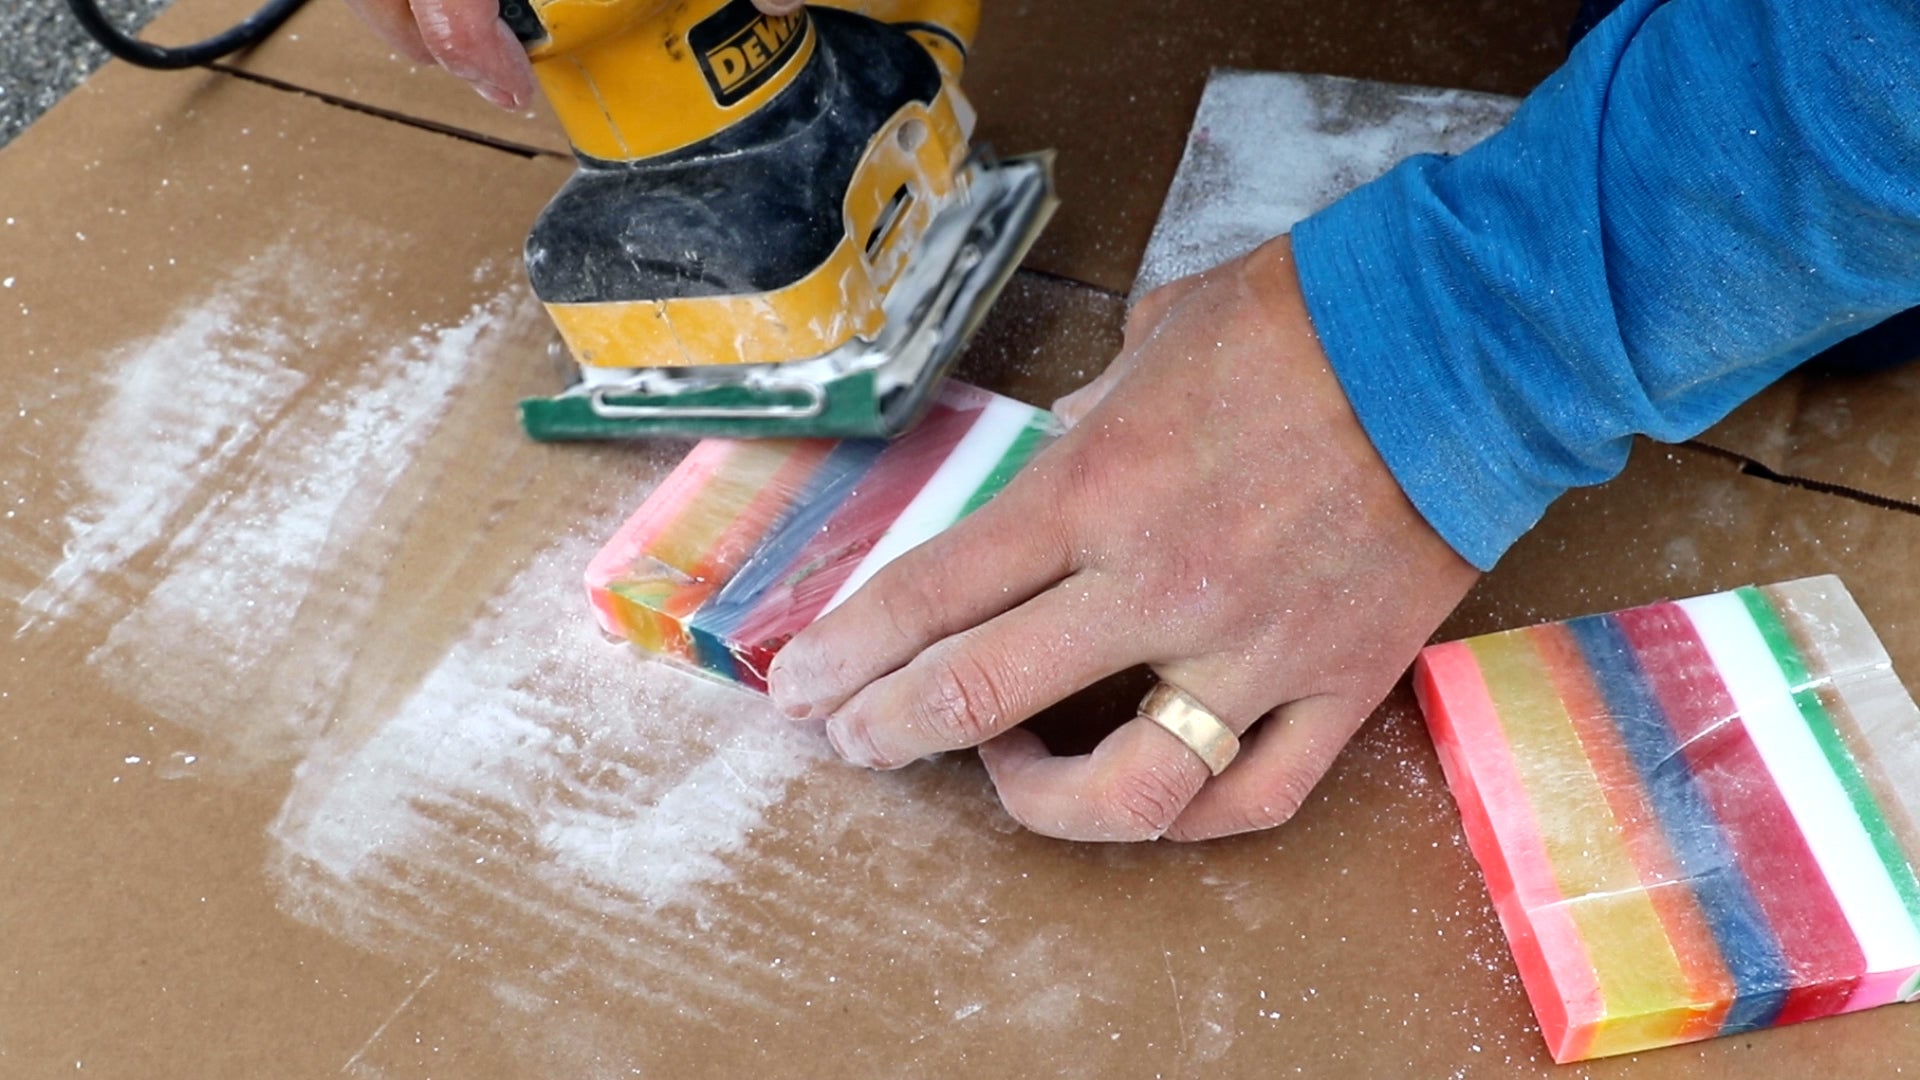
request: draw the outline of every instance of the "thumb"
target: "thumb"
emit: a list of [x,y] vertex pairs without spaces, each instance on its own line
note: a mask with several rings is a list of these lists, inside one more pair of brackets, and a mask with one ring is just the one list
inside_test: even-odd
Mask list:
[[1051,410],[1069,428],[1075,426],[1089,413],[1118,385],[1137,363],[1141,347],[1178,304],[1204,283],[1205,275],[1192,275],[1152,290],[1140,299],[1128,314],[1123,347],[1118,356],[1090,383],[1056,401]]

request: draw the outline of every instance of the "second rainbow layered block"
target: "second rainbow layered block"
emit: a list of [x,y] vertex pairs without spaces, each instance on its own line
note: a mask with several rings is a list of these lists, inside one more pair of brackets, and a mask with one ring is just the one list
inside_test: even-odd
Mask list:
[[1740,1032],[1913,999],[1920,982],[1920,716],[1877,637],[1837,578],[1823,577],[1657,605],[1450,643],[1425,650],[1416,668],[1416,686],[1466,827],[1552,1054],[1563,1063]]

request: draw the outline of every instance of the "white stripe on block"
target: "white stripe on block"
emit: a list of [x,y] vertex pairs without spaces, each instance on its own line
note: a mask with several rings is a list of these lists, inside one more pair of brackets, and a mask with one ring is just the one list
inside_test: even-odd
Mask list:
[[1746,729],[1813,852],[1862,949],[1870,973],[1911,967],[1920,962],[1920,937],[1851,802],[1795,702],[1786,677],[1739,595],[1726,593],[1680,601],[1723,678]]
[[953,525],[965,507],[1034,418],[1034,407],[1005,398],[993,397],[914,499],[908,504],[820,613],[832,612],[889,563]]

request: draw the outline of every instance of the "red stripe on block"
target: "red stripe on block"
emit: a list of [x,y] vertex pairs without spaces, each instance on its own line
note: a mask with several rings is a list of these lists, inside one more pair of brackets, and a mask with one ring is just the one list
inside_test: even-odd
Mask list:
[[1619,613],[1616,617],[1664,709],[1690,769],[1713,808],[1754,895],[1781,946],[1794,983],[1775,1022],[1782,1025],[1842,1011],[1865,968],[1865,960],[1849,925],[1789,807],[1774,785],[1753,780],[1772,776],[1746,731],[1726,686],[1684,610],[1670,602]]

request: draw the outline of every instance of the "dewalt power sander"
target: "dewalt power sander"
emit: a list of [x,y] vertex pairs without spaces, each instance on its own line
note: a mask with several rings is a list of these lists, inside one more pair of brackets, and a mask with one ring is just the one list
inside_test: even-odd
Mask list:
[[[499,0],[501,17],[523,44],[581,164],[534,225],[527,247],[527,271],[564,341],[570,386],[557,396],[522,403],[523,426],[537,440],[595,439],[641,435],[890,436],[910,426],[1052,213],[1054,200],[1049,156],[993,161],[968,149],[974,114],[958,85],[978,18],[978,0],[834,0],[781,16],[764,15],[747,0]],[[186,50],[148,46],[111,30],[89,0],[69,1],[115,54],[152,66],[183,66],[259,39],[301,2],[274,0],[247,26]]]
[[860,436],[893,435],[911,424],[1053,210],[1050,164],[1044,156],[993,164],[969,154],[972,111],[957,86],[978,16],[978,0],[848,0],[771,17],[744,0],[502,0],[502,17],[528,47],[538,77],[579,155],[580,167],[534,225],[527,249],[528,274],[578,366],[579,378],[563,395],[522,404],[527,432],[542,440],[640,434]]

